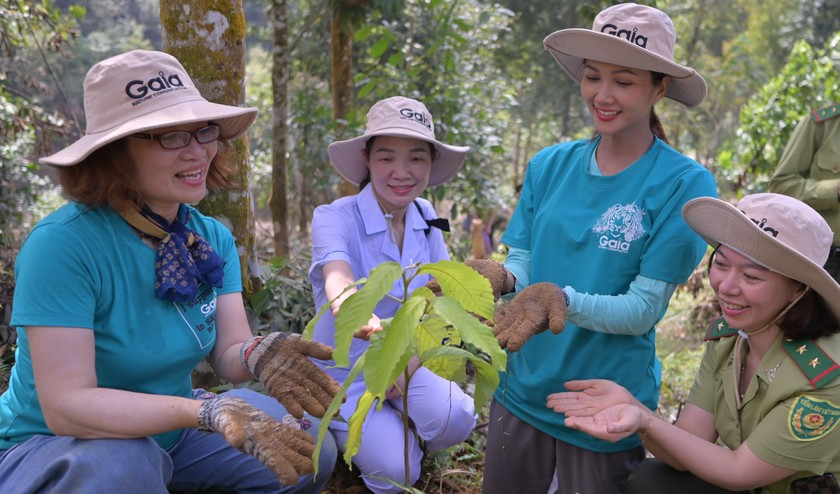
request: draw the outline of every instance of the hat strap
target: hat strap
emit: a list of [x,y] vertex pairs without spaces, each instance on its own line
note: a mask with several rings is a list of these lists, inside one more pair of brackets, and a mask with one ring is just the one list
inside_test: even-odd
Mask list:
[[772,320],[766,325],[757,331],[747,332],[741,329],[738,329],[739,338],[736,342],[734,349],[733,371],[734,379],[734,386],[736,403],[736,407],[740,409],[742,405],[742,398],[740,392],[740,380],[745,376],[741,376],[741,366],[742,368],[741,356],[743,343],[751,337],[761,333],[768,329],[778,321],[810,291],[810,286],[805,286],[805,289],[793,300]]

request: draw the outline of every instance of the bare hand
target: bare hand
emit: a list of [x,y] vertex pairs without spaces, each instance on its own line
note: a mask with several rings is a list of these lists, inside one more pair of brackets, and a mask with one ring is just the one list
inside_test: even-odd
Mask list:
[[369,341],[372,334],[382,331],[381,322],[380,318],[375,315],[373,315],[367,324],[354,333],[354,337],[362,340]]
[[613,442],[623,439],[637,432],[641,425],[647,418],[645,411],[637,406],[629,404],[618,404],[603,410],[592,416],[567,416],[564,423],[569,428],[581,431],[595,437],[606,441]]
[[591,380],[584,380],[568,381],[564,385],[569,391],[550,394],[547,398],[547,407],[569,416],[592,416],[610,407],[620,404],[640,404],[630,392],[620,385],[612,381],[600,379]]

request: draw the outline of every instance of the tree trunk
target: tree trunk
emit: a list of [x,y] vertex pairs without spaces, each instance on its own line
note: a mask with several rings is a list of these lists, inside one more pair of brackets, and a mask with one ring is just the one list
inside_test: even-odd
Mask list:
[[290,75],[291,57],[289,44],[288,11],[287,0],[273,0],[270,14],[274,28],[274,45],[272,55],[273,135],[272,158],[272,190],[269,204],[273,226],[274,251],[276,256],[289,258],[289,246],[286,161],[288,147],[288,87]]
[[[160,13],[164,50],[177,58],[188,72],[203,96],[211,102],[239,106],[244,103],[245,95],[244,79],[246,62],[245,43],[245,19],[242,1],[219,2],[210,0],[160,0]],[[248,142],[246,136],[233,141],[237,171],[231,178],[231,187],[208,196],[200,204],[201,212],[217,218],[231,228],[240,251],[244,297],[248,297],[261,287],[254,229],[255,217],[250,183]]]
[[[332,115],[335,122],[345,118],[353,107],[353,81],[352,66],[353,32],[351,20],[342,16],[343,9],[336,3],[333,7],[332,15],[330,47],[331,55],[331,80],[332,84],[331,91],[333,109]],[[339,196],[346,196],[354,194],[358,191],[356,187],[342,179],[338,187]]]

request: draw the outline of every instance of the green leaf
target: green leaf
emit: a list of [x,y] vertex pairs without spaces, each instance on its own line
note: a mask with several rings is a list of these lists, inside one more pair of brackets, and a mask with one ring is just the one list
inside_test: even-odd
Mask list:
[[435,356],[426,352],[445,346],[457,346],[461,340],[453,329],[444,319],[437,315],[432,315],[421,322],[416,332],[417,350],[425,367],[440,376],[448,380],[459,381],[466,379],[465,370],[465,361],[461,361]]
[[439,315],[456,330],[464,342],[471,345],[488,356],[496,369],[500,371],[506,369],[507,356],[506,352],[502,350],[490,327],[480,321],[470,314],[464,311],[460,304],[455,300],[446,295],[437,298],[431,312]]
[[481,410],[498,387],[500,379],[498,370],[478,356],[470,354],[470,359],[476,367],[476,381],[473,396],[476,410]]
[[420,356],[421,360],[426,368],[443,378],[451,381],[462,382],[466,381],[466,369],[467,351],[456,346],[437,346],[424,351]]
[[382,37],[371,47],[370,51],[370,55],[374,58],[378,58],[387,51],[390,45],[390,41],[386,38]]
[[447,347],[440,347],[425,352],[422,356],[423,359],[438,360],[442,359],[453,362],[459,362],[462,368],[465,372],[465,363],[468,358],[473,363],[476,369],[476,374],[475,389],[473,393],[473,398],[476,410],[481,410],[497,388],[500,380],[498,371],[489,363],[484,360],[482,356],[476,355],[464,349],[456,347],[449,346]]
[[355,411],[348,421],[348,436],[345,447],[344,459],[347,464],[351,464],[352,458],[358,453],[361,442],[362,429],[366,418],[377,396],[369,391],[365,391],[359,399],[357,407]]
[[457,301],[464,309],[488,320],[492,320],[495,308],[495,302],[489,281],[473,269],[464,264],[452,261],[445,260],[434,263],[426,264],[419,267],[418,274],[429,274],[435,278],[444,294]]
[[334,398],[328,407],[324,415],[320,420],[315,448],[312,458],[315,468],[315,473],[317,476],[318,470],[320,452],[323,441],[327,434],[330,434],[329,429],[330,424],[333,419],[338,413],[347,396],[347,392],[350,386],[356,379],[362,371],[365,360],[365,354],[362,354],[356,362]]
[[366,352],[368,357],[364,372],[365,383],[369,391],[377,395],[382,394],[397,378],[404,370],[414,352],[415,346],[414,332],[425,310],[426,301],[423,297],[411,296],[397,311],[387,330],[371,335],[370,345]]
[[338,367],[349,367],[349,352],[354,333],[368,323],[377,304],[391,289],[396,281],[402,274],[402,267],[397,262],[387,262],[379,265],[372,270],[363,287],[349,297],[342,303],[336,319],[335,345],[333,357]]
[[[360,285],[364,284],[367,280],[363,278],[344,288],[340,294],[322,306],[318,312],[307,324],[301,336],[305,339],[312,339],[314,328],[318,321],[328,309],[330,309],[332,302],[339,298],[348,291],[355,288]],[[345,365],[349,365],[349,360]]]

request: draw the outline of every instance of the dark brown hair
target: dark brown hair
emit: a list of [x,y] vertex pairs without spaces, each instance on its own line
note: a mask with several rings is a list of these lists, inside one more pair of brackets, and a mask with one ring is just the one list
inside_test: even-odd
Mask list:
[[[142,207],[145,201],[137,185],[137,172],[135,166],[128,158],[126,148],[126,137],[107,144],[96,150],[83,160],[75,165],[58,167],[58,176],[65,195],[70,199],[92,207],[108,205],[117,211]],[[218,152],[210,164],[207,180],[208,190],[218,190],[227,187],[230,183],[227,177],[233,172],[234,166],[231,160],[232,146],[230,141],[220,138],[218,142]]]
[[[811,288],[795,305],[788,310],[777,323],[786,338],[795,339],[814,339],[835,334],[840,332],[840,322],[821,295]],[[709,258],[707,270],[711,270],[715,256],[720,246],[717,246]],[[797,281],[792,280],[804,289],[805,285]]]

